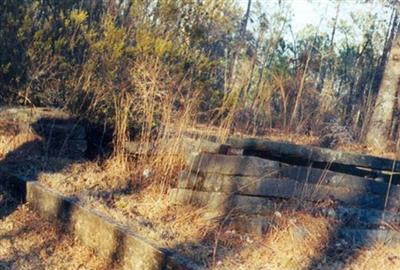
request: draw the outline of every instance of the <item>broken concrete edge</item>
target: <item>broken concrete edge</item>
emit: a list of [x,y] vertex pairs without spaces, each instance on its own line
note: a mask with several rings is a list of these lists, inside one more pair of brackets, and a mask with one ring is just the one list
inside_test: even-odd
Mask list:
[[339,186],[320,184],[315,184],[297,181],[289,178],[269,177],[262,177],[256,178],[252,177],[219,175],[214,173],[210,174],[196,174],[185,170],[180,176],[178,184],[178,188],[189,190],[207,192],[219,192],[227,194],[254,197],[272,197],[286,199],[293,199],[301,201],[311,201],[316,202],[327,199],[332,199],[342,204],[358,207],[362,207],[370,209],[383,209],[386,203],[386,208],[397,211],[400,205],[398,197],[390,193],[386,200],[385,194],[376,194],[364,191]]
[[[357,225],[347,224],[343,227],[340,226],[334,234],[345,239],[354,246],[378,242],[400,244],[400,234],[392,229],[366,229]],[[351,217],[355,219],[359,222],[369,223],[377,228],[381,226],[381,221],[397,223],[400,219],[400,215],[384,211],[340,207],[336,209],[332,208],[314,209],[313,214],[320,214],[330,218],[347,219]],[[216,205],[222,207],[221,211],[230,209],[226,207],[229,196],[226,194],[218,192],[206,192],[181,189],[170,189],[170,202],[177,204],[194,204],[198,206],[215,209]],[[271,220],[264,216],[267,212],[259,211],[250,211],[258,208],[254,203],[254,197],[249,197],[236,195],[243,198],[235,201],[249,204],[245,207],[247,214],[262,214],[254,218],[249,215],[238,224],[241,231],[260,235],[264,235]],[[275,211],[270,205],[268,205],[269,211],[269,215]],[[258,203],[263,203],[264,199],[258,198]],[[248,206],[254,206],[249,210]]]
[[[260,158],[254,157],[234,156],[230,156],[218,154],[203,153],[195,156],[186,168],[196,174],[208,174],[210,175],[214,173],[226,177],[253,177],[255,183],[262,179],[256,175],[274,176],[293,179],[300,182],[304,182],[335,187],[339,187],[348,188],[352,190],[357,190],[369,193],[376,193],[385,196],[390,189],[390,196],[398,196],[400,193],[400,187],[368,178],[361,177],[317,168],[291,165],[283,163],[278,163],[279,165],[274,168],[261,166],[262,162],[259,162]],[[259,170],[247,172],[249,165],[252,165],[254,170]],[[246,168],[242,168],[236,165],[238,163],[244,163]],[[207,168],[210,162],[211,167]],[[229,169],[229,167],[234,167],[234,169]],[[255,163],[259,165],[254,167]],[[270,162],[271,166],[274,161]],[[216,165],[217,162],[222,164]]]
[[[273,198],[278,199],[290,199],[304,203],[316,203],[325,197],[323,193],[308,194],[309,196],[291,196],[288,190],[296,190],[290,186],[281,192],[276,187],[272,188],[269,196],[256,196],[234,193],[229,193],[221,191],[214,191],[186,188],[178,187],[180,188],[170,190],[170,199],[173,203],[182,204],[189,203],[222,211],[226,211],[233,208],[246,214],[256,214],[266,212],[273,209],[272,204]],[[362,223],[366,223],[376,225],[380,225],[380,221],[397,224],[400,222],[400,215],[397,214],[397,209],[389,206],[392,204],[398,205],[398,201],[395,197],[392,203],[389,199],[387,208],[384,210],[384,198],[380,199],[376,197],[372,198],[361,198],[351,199],[354,194],[350,193],[346,199],[346,195],[340,196],[342,201],[344,201],[348,204],[339,205],[334,208],[328,208],[320,209],[318,206],[315,213],[319,213],[329,217],[333,217],[341,219],[352,219]],[[338,191],[333,189],[330,195],[332,196]],[[369,202],[371,204],[367,207],[365,202]],[[298,195],[304,195],[305,193]],[[335,195],[341,195],[340,193]]]
[[[222,179],[222,182],[226,181],[230,178],[236,178],[234,180],[243,180],[256,183],[261,181],[265,177],[276,177],[282,179],[289,178],[300,182],[346,188],[357,191],[361,191],[367,193],[379,194],[386,197],[388,191],[390,191],[390,196],[400,196],[400,187],[396,185],[390,185],[387,183],[377,181],[367,178],[320,169],[309,167],[290,165],[280,163],[278,170],[265,171],[263,177],[235,175],[224,175],[220,171],[216,173],[209,173],[205,174],[200,172],[197,172],[193,166],[190,166],[186,169],[195,171],[191,173],[199,175],[206,175],[215,178]],[[217,187],[222,185],[224,183],[215,183]],[[181,173],[185,178],[187,176]]]
[[35,211],[43,218],[52,222],[56,222],[64,226],[66,230],[75,236],[85,245],[91,248],[99,254],[106,257],[117,269],[189,269],[197,270],[202,268],[185,257],[179,254],[174,250],[158,247],[155,243],[136,234],[126,227],[117,223],[110,218],[94,210],[90,210],[81,205],[77,200],[66,196],[58,192],[45,187],[38,182],[19,180],[18,186],[26,186],[24,187],[19,187],[19,190],[26,190],[25,198],[31,208]]
[[[265,206],[263,209],[259,209],[261,204],[259,199],[255,197],[255,201],[248,197],[244,196],[236,196],[233,198],[226,194],[217,192],[210,193],[208,192],[194,191],[192,194],[191,190],[179,189],[169,189],[169,202],[178,205],[183,205],[192,204],[197,206],[212,209],[217,212],[213,213],[217,219],[223,220],[223,223],[243,233],[247,233],[257,235],[264,235],[271,223],[271,219],[259,214],[265,214],[268,210],[271,214],[275,208],[272,200],[261,199]],[[247,209],[238,209],[244,207]],[[239,206],[236,209],[235,206]],[[255,209],[253,206],[254,203]]]
[[280,172],[281,176],[291,178],[300,181],[304,181],[312,183],[325,184],[335,186],[341,186],[349,188],[353,190],[361,190],[366,192],[377,193],[384,195],[388,192],[389,188],[392,195],[399,196],[396,194],[400,194],[400,187],[396,185],[389,185],[389,183],[378,181],[374,179],[370,178],[353,175],[339,172],[331,171],[328,169],[322,169],[310,167],[290,165],[281,162],[281,170]]
[[266,174],[270,174],[274,172],[279,172],[280,168],[279,162],[261,158],[250,156],[242,156],[228,155],[209,153],[202,153],[194,158],[192,165],[190,166],[190,170],[194,172],[207,173],[217,173],[227,175],[255,176],[261,176]]
[[230,213],[234,210],[241,213],[256,215],[261,214],[270,213],[276,209],[276,200],[265,197],[250,196],[230,194],[219,192],[215,192],[199,191],[187,189],[171,188],[169,191],[169,202],[175,204],[192,204],[200,207],[204,207],[216,210],[223,214]]
[[[400,172],[400,161],[368,155],[349,152],[343,152],[335,150],[313,146],[306,146],[294,144],[286,142],[278,142],[265,139],[253,138],[244,138],[230,137],[226,140],[225,144],[233,148],[266,152],[273,155],[285,156],[289,157],[318,162],[331,163],[336,163],[345,165],[356,166],[391,172]],[[218,142],[217,136],[211,135],[205,136],[194,131],[185,131],[184,135],[194,139],[199,138],[213,142]]]
[[[218,153],[224,149],[223,145],[206,140],[199,140],[195,139],[185,136],[178,138],[172,137],[167,139],[161,146],[167,145],[174,141],[179,140],[178,146],[181,147],[188,152],[194,152],[201,153],[201,152]],[[139,141],[126,141],[124,147],[126,152],[130,154],[144,154],[143,152],[144,144]],[[153,142],[149,142],[147,146],[147,151],[153,151],[156,147]]]
[[287,156],[315,162],[332,163],[369,168],[376,170],[388,171],[389,172],[393,171],[396,172],[400,171],[400,162],[393,160],[374,156],[340,151],[324,148],[312,146],[304,146],[288,143],[284,143],[265,140],[253,139],[243,139],[245,140],[231,138],[227,141],[232,147],[258,151],[267,152],[281,156]]

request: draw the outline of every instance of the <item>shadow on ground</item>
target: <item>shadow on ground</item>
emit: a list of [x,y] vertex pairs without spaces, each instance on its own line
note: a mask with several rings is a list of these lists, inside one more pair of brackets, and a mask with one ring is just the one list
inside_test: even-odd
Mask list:
[[[0,270],[15,269],[29,269],[33,270],[46,269],[101,269],[109,269],[107,262],[103,259],[97,256],[89,249],[82,246],[69,235],[64,233],[61,228],[44,221],[27,207],[22,206],[0,222]],[[0,208],[5,207],[0,204]]]
[[[377,240],[377,235],[375,230],[382,230],[381,224],[385,224],[384,229],[393,229],[384,222],[383,223],[386,207],[386,197],[381,194],[374,193],[375,185],[368,185],[373,182],[366,181],[365,190],[373,191],[358,193],[351,197],[351,205],[339,202],[335,206],[335,211],[339,212],[339,208],[359,209],[364,212],[363,217],[356,217],[356,215],[351,213],[336,216],[337,222],[331,233],[324,249],[320,254],[314,257],[312,261],[306,269],[309,270],[319,269],[324,266],[329,265],[333,265],[339,262],[340,268],[350,267],[356,258],[361,250],[371,248]],[[390,239],[381,239],[380,236],[378,241],[390,241]],[[394,207],[393,202],[388,204]],[[339,269],[337,267],[333,269]]]
[[[30,132],[34,133],[34,139],[32,139],[6,154],[0,162],[0,221],[4,221],[11,215],[19,210],[21,205],[25,203],[26,193],[26,181],[37,181],[39,174],[44,173],[55,173],[60,171],[72,164],[81,162],[87,160],[87,146],[85,130],[78,120],[72,118],[68,119],[62,118],[41,118],[29,126]],[[0,269],[9,269],[14,261],[34,256],[48,245],[55,244],[55,241],[34,247],[24,253],[18,253],[16,258],[12,258],[8,261],[0,260]],[[25,230],[32,230],[33,224],[29,224],[29,219],[27,225],[19,230],[10,234],[0,234],[0,240],[4,240],[8,238],[14,241],[19,237],[24,237]],[[8,122],[0,127],[6,135],[10,129],[16,129],[12,132],[19,132],[18,127],[19,123]],[[90,153],[90,159],[99,159],[105,152],[96,151],[92,149]]]
[[[41,118],[30,126],[31,129],[35,135],[35,139],[28,141],[6,155],[0,162],[0,184],[5,192],[6,190],[13,198],[19,202],[10,204],[2,213],[2,219],[13,211],[19,204],[24,202],[26,191],[26,186],[22,181],[36,181],[40,173],[50,172],[53,173],[60,171],[70,164],[81,162],[85,158],[84,154],[86,149],[85,133],[82,127],[78,125],[76,119]],[[18,123],[13,124],[18,125]]]

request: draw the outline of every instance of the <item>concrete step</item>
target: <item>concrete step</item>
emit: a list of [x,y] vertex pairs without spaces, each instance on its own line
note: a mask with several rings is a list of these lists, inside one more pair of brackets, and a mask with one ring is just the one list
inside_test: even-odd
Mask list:
[[396,185],[388,185],[388,183],[374,179],[330,171],[329,169],[322,169],[309,167],[290,165],[281,163],[280,176],[294,179],[298,181],[311,183],[315,183],[333,186],[337,186],[349,188],[353,190],[357,190],[371,193],[375,193],[385,195],[390,186],[390,190],[393,194],[400,195],[400,187]]
[[194,172],[207,173],[218,173],[224,175],[256,176],[261,176],[267,173],[274,172],[274,171],[279,172],[279,162],[264,159],[256,157],[236,156],[231,155],[211,154],[201,154],[196,157],[189,169]]
[[389,195],[387,202],[382,194],[376,194],[359,190],[338,186],[324,185],[301,182],[292,179],[273,177],[260,177],[240,176],[224,175],[216,173],[206,173],[202,170],[203,173],[197,174],[187,171],[181,174],[178,186],[179,188],[207,192],[217,192],[227,194],[233,194],[254,196],[261,197],[271,197],[287,199],[293,198],[294,199],[308,201],[332,200],[342,205],[380,210],[384,209],[386,202],[386,208],[394,211],[400,208],[400,197]]
[[[243,149],[244,151],[244,155],[254,155],[265,158],[277,158],[290,160],[295,162],[297,161],[308,164],[318,163],[327,164],[337,164],[346,166],[351,170],[360,167],[387,173],[395,172],[396,178],[400,178],[400,162],[396,162],[395,160],[368,155],[338,151],[330,149],[312,146],[306,146],[298,145],[286,142],[279,142],[256,138],[245,138],[229,137],[224,144],[232,148]],[[204,140],[204,136],[192,131],[192,132],[187,131],[183,135],[195,139]],[[218,141],[217,136],[207,135],[207,140],[214,142]]]
[[221,192],[213,192],[195,191],[187,189],[175,189],[169,189],[169,199],[171,203],[184,205],[187,204],[193,204],[202,207],[207,207],[219,211],[223,214],[226,214],[232,210],[237,210],[237,211],[249,214],[262,214],[269,213],[276,208],[276,200],[267,198],[237,195],[231,195]]

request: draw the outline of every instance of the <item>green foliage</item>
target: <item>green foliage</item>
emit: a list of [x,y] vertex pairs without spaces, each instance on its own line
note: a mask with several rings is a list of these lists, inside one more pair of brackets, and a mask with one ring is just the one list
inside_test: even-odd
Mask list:
[[[247,28],[242,30],[245,11],[238,8],[235,0],[164,0],[98,1],[18,1],[4,0],[0,7],[0,51],[0,99],[2,103],[65,107],[77,114],[99,121],[105,121],[115,124],[118,104],[129,104],[129,121],[139,128],[145,126],[159,126],[163,113],[164,99],[170,102],[173,111],[178,114],[189,100],[194,100],[199,111],[195,118],[208,121],[232,116],[243,111],[250,114],[260,126],[294,128],[298,131],[308,130],[319,121],[320,114],[327,113],[328,107],[344,123],[351,125],[350,116],[365,105],[365,97],[373,87],[388,25],[371,11],[360,14],[353,14],[351,23],[340,20],[335,24],[329,24],[336,30],[323,32],[315,27],[307,27],[295,37],[290,34],[290,5],[283,3],[278,4],[258,2],[253,3]],[[328,94],[334,101],[329,107],[323,97]],[[146,118],[143,111],[150,108],[152,118]],[[354,39],[356,31],[362,32],[361,40]],[[334,31],[340,39],[333,40],[331,36]],[[289,126],[290,117],[298,124]],[[154,104],[148,103],[149,97],[153,98]],[[363,111],[362,120],[368,112]]]

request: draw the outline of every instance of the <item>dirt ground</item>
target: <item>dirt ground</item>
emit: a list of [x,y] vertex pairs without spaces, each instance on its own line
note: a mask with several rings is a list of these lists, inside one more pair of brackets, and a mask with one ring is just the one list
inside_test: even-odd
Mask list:
[[17,202],[5,193],[0,190],[0,270],[16,269],[21,270],[30,269],[34,270],[49,269],[91,269],[95,270],[110,269],[105,260],[97,256],[89,249],[81,245],[75,240],[69,236],[64,234],[55,226],[43,221],[25,205],[17,205]]

